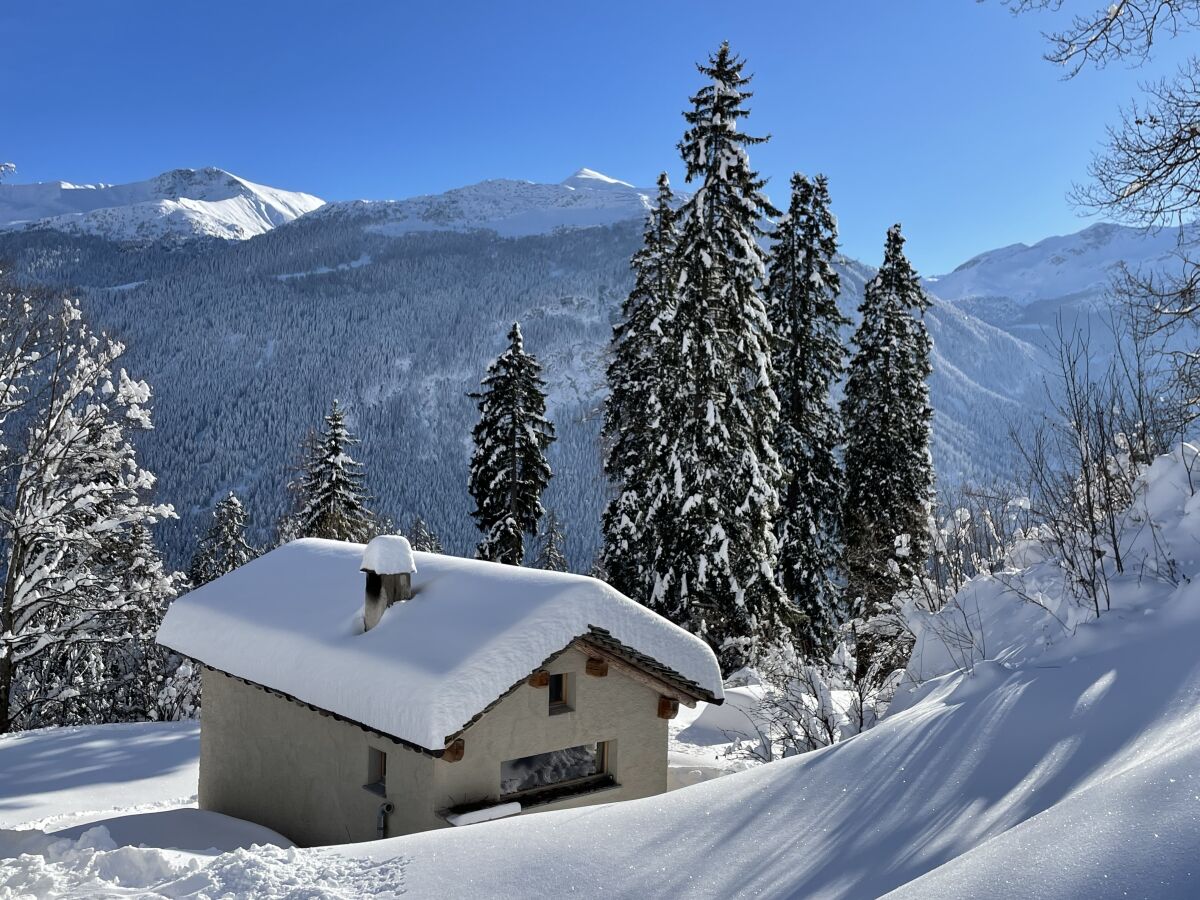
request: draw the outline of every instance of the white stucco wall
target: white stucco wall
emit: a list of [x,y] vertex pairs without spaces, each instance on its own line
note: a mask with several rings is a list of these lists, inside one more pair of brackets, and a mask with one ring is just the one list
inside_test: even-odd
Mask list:
[[537,806],[530,811],[567,808],[654,795],[667,789],[667,721],[657,717],[659,693],[613,666],[604,678],[585,674],[586,654],[572,647],[546,667],[551,674],[567,673],[572,680],[572,711],[550,715],[548,689],[523,684],[464,732],[465,754],[457,763],[435,759],[212,670],[204,670],[199,806],[266,825],[302,845],[331,844],[374,839],[380,797],[362,787],[367,782],[369,749],[374,747],[387,753],[387,797],[396,807],[388,819],[388,837],[447,826],[439,813],[456,804],[498,799],[502,761],[599,741],[609,742],[609,768],[618,786]]

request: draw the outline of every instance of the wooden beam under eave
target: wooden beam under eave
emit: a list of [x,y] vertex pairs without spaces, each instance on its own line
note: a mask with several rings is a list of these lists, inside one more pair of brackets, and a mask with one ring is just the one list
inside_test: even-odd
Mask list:
[[588,641],[584,638],[575,642],[578,648],[590,657],[594,656],[602,658],[632,679],[660,694],[665,695],[690,708],[696,707],[696,698],[686,694],[664,680],[650,674],[601,647]]

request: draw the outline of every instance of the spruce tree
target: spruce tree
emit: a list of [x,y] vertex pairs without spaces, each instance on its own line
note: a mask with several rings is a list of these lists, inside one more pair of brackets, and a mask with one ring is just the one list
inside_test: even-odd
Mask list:
[[674,311],[660,361],[664,385],[662,430],[668,443],[653,450],[660,491],[654,502],[648,544],[656,549],[652,605],[670,619],[710,642],[726,673],[754,661],[764,647],[784,637],[785,597],[775,578],[777,548],[774,526],[778,505],[779,461],[773,446],[780,410],[773,388],[772,331],[762,292],[766,264],[759,246],[761,218],[777,214],[761,191],[765,183],[750,166],[746,148],[767,140],[737,130],[750,94],[742,62],[724,45],[699,70],[710,81],[692,97],[693,109],[685,114],[689,127],[680,145],[689,182],[698,182],[694,196],[682,207],[676,256],[678,276]]
[[137,523],[126,532],[118,532],[112,536],[109,561],[117,593],[125,598],[128,611],[115,625],[113,643],[97,645],[104,648],[109,692],[109,707],[98,721],[130,721],[166,719],[159,702],[159,696],[166,683],[174,678],[183,660],[156,642],[156,633],[168,606],[183,587],[184,576],[165,567],[150,531],[143,523]]
[[777,529],[781,583],[797,614],[799,645],[809,654],[823,658],[831,652],[839,619],[837,589],[833,576],[839,564],[839,515],[844,484],[836,450],[840,440],[839,418],[830,400],[830,389],[842,375],[845,353],[838,330],[849,323],[836,306],[841,280],[832,263],[837,251],[837,225],[829,207],[828,185],[823,175],[811,180],[798,173],[792,176],[790,207],[775,229],[769,261],[768,307],[776,339],[774,357],[776,391],[781,407],[776,443],[784,478]]
[[569,570],[569,564],[563,550],[565,539],[562,526],[555,512],[551,510],[546,513],[546,519],[541,538],[541,545],[535,565],[536,568],[553,571],[565,572]]
[[932,345],[922,315],[930,304],[909,261],[905,257],[899,224],[888,231],[883,263],[866,287],[842,407],[846,433],[845,466],[846,488],[843,521],[848,595],[855,619],[860,620],[857,657],[860,672],[874,671],[880,678],[903,663],[907,648],[894,624],[893,598],[909,586],[928,555],[933,473],[930,451],[932,411],[928,386]]
[[188,577],[193,587],[198,587],[234,570],[255,558],[259,554],[248,543],[245,536],[246,514],[243,506],[232,490],[213,510],[211,524],[199,541],[188,570]]
[[515,322],[508,335],[509,347],[489,365],[481,392],[470,395],[477,400],[480,418],[473,431],[475,449],[470,467],[468,489],[477,506],[472,514],[483,537],[477,548],[478,558],[520,566],[524,560],[525,535],[535,536],[544,511],[539,499],[552,474],[545,453],[554,438],[554,428],[545,416],[545,384],[540,376],[541,367],[534,356],[525,352],[520,327]]
[[421,516],[417,515],[413,519],[406,533],[413,551],[444,554],[444,547],[439,537],[427,524]]
[[359,442],[347,429],[344,412],[335,398],[330,413],[325,417],[323,429],[305,442],[306,456],[301,465],[299,476],[289,487],[293,494],[293,511],[280,528],[284,540],[310,537],[359,542],[367,541],[376,531],[375,517],[367,508],[368,499],[364,488],[365,476],[361,465],[349,455],[350,448]]
[[676,215],[669,181],[665,173],[659,176],[657,199],[645,226],[642,248],[631,259],[636,283],[622,305],[620,323],[614,327],[607,376],[610,392],[605,405],[603,435],[607,449],[604,470],[615,492],[604,512],[602,522],[604,538],[600,561],[609,583],[628,596],[646,604],[651,594],[652,547],[648,535],[650,503],[659,492],[655,482],[663,475],[653,467],[654,449],[662,444],[660,363],[667,320],[673,312],[675,287]]

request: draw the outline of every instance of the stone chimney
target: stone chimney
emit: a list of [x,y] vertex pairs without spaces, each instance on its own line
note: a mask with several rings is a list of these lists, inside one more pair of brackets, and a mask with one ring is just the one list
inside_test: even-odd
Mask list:
[[411,578],[416,569],[413,552],[407,539],[399,535],[381,535],[371,540],[365,548],[362,559],[361,570],[366,573],[366,581],[364,611],[364,631],[369,631],[379,623],[388,607],[394,603],[407,601],[411,596]]

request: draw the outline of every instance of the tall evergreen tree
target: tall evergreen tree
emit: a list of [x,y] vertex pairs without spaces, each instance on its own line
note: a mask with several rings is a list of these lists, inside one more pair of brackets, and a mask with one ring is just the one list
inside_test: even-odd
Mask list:
[[349,455],[350,448],[359,442],[347,429],[344,412],[335,398],[330,413],[325,417],[323,429],[306,442],[306,454],[298,478],[288,487],[293,493],[293,511],[281,527],[281,536],[286,540],[308,537],[360,542],[368,540],[376,531],[374,515],[367,508],[368,498],[364,489],[365,476],[361,465]]
[[524,560],[524,535],[536,536],[538,524],[544,512],[540,498],[552,474],[545,453],[554,438],[554,428],[545,416],[545,384],[540,376],[541,368],[535,357],[525,351],[520,326],[515,322],[508,335],[509,347],[490,364],[482,383],[483,391],[470,395],[477,400],[481,416],[473,431],[475,450],[470,467],[468,489],[477,506],[472,514],[483,537],[476,550],[479,558],[520,566]]
[[643,245],[631,260],[636,283],[622,305],[621,322],[614,328],[607,377],[610,392],[606,402],[603,434],[607,448],[604,470],[616,492],[604,511],[602,522],[604,537],[601,562],[609,583],[628,596],[646,604],[651,595],[653,550],[647,534],[651,501],[661,492],[656,483],[664,474],[651,466],[655,448],[663,445],[660,360],[669,319],[673,313],[677,274],[675,259],[677,239],[674,200],[666,173],[659,175],[657,200],[644,228]]
[[920,287],[919,278],[903,252],[904,239],[898,224],[888,231],[882,266],[866,287],[842,407],[846,430],[844,530],[847,592],[855,618],[861,620],[858,645],[859,672],[873,668],[880,676],[902,664],[907,650],[891,622],[895,594],[908,587],[925,562],[929,548],[929,520],[934,476],[930,452],[932,412],[928,386],[933,346],[922,317],[930,302]]
[[564,552],[563,547],[565,540],[561,523],[554,511],[550,510],[546,513],[545,522],[541,537],[541,544],[536,562],[534,567],[546,570],[564,572],[569,571],[569,564]]
[[772,330],[761,290],[766,268],[759,244],[762,217],[777,214],[761,191],[765,183],[750,166],[746,148],[766,140],[737,130],[749,96],[743,62],[724,44],[699,70],[709,81],[692,97],[693,109],[685,114],[689,127],[680,145],[689,181],[699,185],[681,212],[676,262],[678,274],[675,308],[659,365],[671,395],[662,397],[666,445],[654,449],[651,464],[661,475],[660,492],[653,505],[650,546],[655,547],[653,607],[709,642],[727,673],[754,660],[762,647],[783,637],[785,597],[775,578],[777,548],[774,526],[778,505],[779,461],[773,446],[780,408],[773,389]]
[[421,516],[416,515],[406,532],[411,546],[414,551],[433,553],[444,553],[444,547],[439,537],[428,525]]
[[244,506],[232,491],[218,503],[213,510],[211,524],[199,541],[188,570],[188,577],[193,587],[201,586],[249,562],[259,554],[248,543],[245,536],[246,516]]
[[792,176],[790,207],[775,229],[769,261],[768,307],[776,339],[774,363],[781,410],[776,443],[784,478],[777,532],[779,543],[779,570],[784,591],[799,614],[799,644],[811,654],[823,657],[833,650],[833,637],[839,622],[837,590],[833,575],[839,563],[839,515],[844,484],[836,452],[840,439],[840,422],[830,399],[830,388],[842,375],[845,354],[839,331],[850,322],[837,308],[841,279],[833,264],[837,249],[837,224],[829,208],[828,184],[823,175],[811,180],[798,173]]

